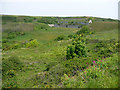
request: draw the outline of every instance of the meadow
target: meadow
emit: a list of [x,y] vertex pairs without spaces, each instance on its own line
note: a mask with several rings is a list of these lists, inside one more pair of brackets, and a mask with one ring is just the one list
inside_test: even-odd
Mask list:
[[[118,88],[118,55],[119,49],[118,51],[119,46],[118,35],[118,22],[116,21],[106,20],[94,18],[95,19],[93,23],[88,25],[81,28],[71,28],[53,27],[49,27],[47,21],[51,23],[56,23],[57,18],[44,18],[43,16],[41,21],[41,17],[29,17],[28,20],[26,18],[21,19],[18,15],[17,20],[15,18],[9,19],[10,15],[3,23],[2,44],[2,87],[5,88]],[[38,22],[36,21],[38,18]]]

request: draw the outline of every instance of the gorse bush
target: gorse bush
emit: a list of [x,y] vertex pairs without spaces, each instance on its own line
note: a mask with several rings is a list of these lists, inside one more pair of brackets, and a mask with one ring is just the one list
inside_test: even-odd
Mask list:
[[37,47],[39,44],[37,40],[35,39],[33,40],[29,41],[31,42],[25,43],[25,45],[24,46],[28,48],[33,47]]
[[69,45],[67,48],[67,53],[66,57],[67,59],[71,59],[75,57],[85,57],[86,55],[86,51],[87,51],[86,47],[85,42],[82,38],[80,41],[80,38],[75,38],[77,39],[73,40],[72,45]]
[[85,35],[88,34],[89,34],[89,28],[87,26],[83,26],[85,27],[81,27],[83,28],[81,29],[73,36],[72,35],[73,38],[72,45],[69,45],[67,48],[67,53],[66,57],[67,59],[71,59],[75,57],[86,57],[87,56],[87,52],[86,45],[85,46],[86,42]]

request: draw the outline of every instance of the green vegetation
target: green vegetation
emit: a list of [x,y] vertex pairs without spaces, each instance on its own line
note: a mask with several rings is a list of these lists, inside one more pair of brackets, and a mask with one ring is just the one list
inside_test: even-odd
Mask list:
[[[27,22],[23,19],[27,18],[24,16],[12,16],[16,18],[16,22],[11,21],[11,23],[3,21],[4,25],[9,26],[9,29],[3,26],[2,45],[2,66],[3,70],[2,75],[3,80],[2,85],[3,88],[118,88],[118,52],[120,45],[118,39],[118,29],[117,25],[118,25],[117,21],[102,21],[100,19],[94,18],[94,22],[91,24],[78,29],[74,28],[51,27],[46,24],[51,23],[56,23],[56,19],[62,20],[68,18],[62,17],[58,18],[52,17],[50,18],[46,17],[26,17],[33,19],[32,23],[29,19]],[[25,27],[27,28],[20,28],[20,30],[13,30],[17,25],[21,25]],[[73,17],[68,19],[79,18],[79,17]],[[87,17],[82,17],[85,18],[90,19]],[[42,19],[44,21],[38,21]],[[10,24],[16,24],[15,25]],[[31,27],[29,27],[32,26],[32,30]]]

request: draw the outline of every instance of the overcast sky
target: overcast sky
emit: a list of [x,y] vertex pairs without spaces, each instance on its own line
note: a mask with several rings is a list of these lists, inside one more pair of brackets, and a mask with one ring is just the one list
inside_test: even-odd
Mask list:
[[22,15],[39,16],[90,16],[99,17],[110,18],[117,19],[118,17],[118,1],[120,1],[120,0],[0,0],[0,14],[18,15]]

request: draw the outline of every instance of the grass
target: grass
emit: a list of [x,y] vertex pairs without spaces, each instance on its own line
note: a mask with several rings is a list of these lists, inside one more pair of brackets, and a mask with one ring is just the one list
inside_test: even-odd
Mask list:
[[[72,66],[68,68],[64,65],[70,61],[66,60],[66,49],[69,44],[71,44],[71,41],[69,40],[55,41],[55,40],[59,35],[63,35],[67,36],[74,33],[80,29],[64,28],[48,27],[48,26],[44,24],[39,24],[38,27],[36,23],[36,27],[34,24],[34,30],[30,31],[27,28],[23,30],[26,34],[22,36],[18,36],[12,39],[9,39],[10,43],[13,41],[17,41],[15,42],[20,43],[27,41],[31,39],[35,39],[38,41],[39,45],[38,47],[30,48],[26,48],[22,47],[20,48],[3,51],[3,59],[2,57],[3,62],[7,61],[7,63],[9,63],[9,59],[14,57],[16,56],[23,65],[22,69],[17,69],[15,70],[16,76],[15,76],[11,78],[4,73],[3,78],[3,87],[7,87],[8,88],[12,87],[25,88],[45,88],[50,87],[55,88],[53,87],[62,88],[68,88],[72,87],[79,88],[117,88],[118,78],[116,71],[117,71],[118,53],[114,53],[113,56],[107,58],[100,64],[104,67],[103,68],[99,68],[99,66],[96,66],[97,69],[98,67],[98,71],[101,70],[101,73],[105,73],[106,74],[101,77],[95,78],[90,79],[92,80],[87,80],[92,76],[83,73],[88,71],[87,70],[86,68],[81,72],[77,71],[77,74],[73,75],[70,74],[74,71],[72,67]],[[95,34],[88,35],[87,38],[91,38],[93,40],[97,39],[98,40],[108,40],[113,39],[118,40],[117,23],[118,22],[95,22],[88,26],[91,28],[91,31],[95,31]],[[102,58],[97,56],[99,55],[93,50],[96,43],[88,42],[87,47],[90,51],[88,54],[89,57],[83,58],[75,58],[71,60],[72,62],[74,59],[75,64],[75,68],[78,64],[83,67],[85,64],[85,68],[87,65],[86,64],[88,61],[90,65],[96,59],[100,59]],[[3,33],[3,37],[4,39],[7,35],[7,31]],[[11,80],[15,80],[16,82],[15,83],[11,82]],[[90,70],[94,69],[94,66],[93,68],[89,67]],[[3,43],[3,46],[7,44],[8,43]],[[69,73],[64,73],[68,71],[71,72]],[[73,71],[69,71],[70,69]],[[100,72],[97,73],[100,74]],[[43,27],[42,29],[40,28]]]

